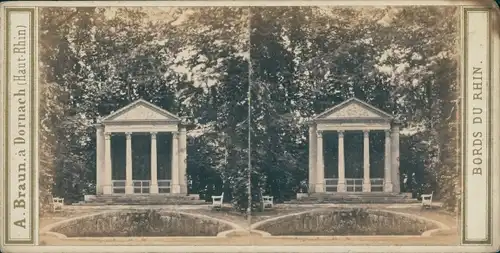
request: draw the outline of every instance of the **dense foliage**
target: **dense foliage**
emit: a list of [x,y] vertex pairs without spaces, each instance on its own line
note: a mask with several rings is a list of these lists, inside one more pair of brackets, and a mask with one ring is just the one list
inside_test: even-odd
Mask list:
[[[188,174],[192,184],[189,190],[207,199],[224,191],[237,207],[246,208],[249,157],[252,165],[252,187],[274,195],[277,200],[290,199],[307,176],[307,119],[351,97],[357,97],[395,115],[403,123],[401,141],[401,190],[415,193],[432,190],[452,208],[457,206],[458,175],[456,154],[457,150],[457,96],[456,7],[362,8],[270,7],[259,8],[202,7],[198,8],[141,9],[81,8],[42,8],[40,20],[42,107],[41,191],[46,195],[59,195],[71,202],[80,200],[83,194],[93,193],[95,180],[95,130],[93,125],[99,117],[105,116],[137,99],[142,98],[182,117],[188,126]],[[359,140],[354,136],[348,144],[346,154],[356,155]],[[379,139],[374,138],[374,152],[380,152]],[[251,151],[249,156],[247,140],[250,125]],[[249,100],[251,109],[250,123],[248,115]]]

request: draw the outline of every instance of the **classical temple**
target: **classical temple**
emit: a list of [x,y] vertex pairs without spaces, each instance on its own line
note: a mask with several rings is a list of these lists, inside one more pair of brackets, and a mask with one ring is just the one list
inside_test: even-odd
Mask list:
[[[163,109],[144,100],[140,99],[122,108],[99,120],[96,127],[96,197],[86,201],[91,202],[121,202],[117,200],[131,200],[136,196],[136,200],[142,199],[137,196],[142,196],[143,202],[135,202],[146,204],[151,202],[151,196],[156,196],[156,200],[164,200],[169,197],[181,198],[188,196],[186,152],[186,128],[182,125],[179,117]],[[150,168],[150,178],[133,178],[134,173],[132,140],[134,135],[150,136],[150,160],[148,164]],[[119,168],[111,162],[116,160],[112,151],[112,136],[125,136],[125,168]],[[157,145],[157,138],[160,134],[170,138],[171,150],[170,154],[158,154]],[[165,175],[161,178],[158,177],[158,162],[166,157],[170,162],[170,175]],[[112,178],[117,174],[114,170],[124,170],[125,178]],[[197,195],[193,197],[183,199],[196,199]]]
[[[392,115],[385,112],[356,98],[351,98],[337,105],[314,117],[309,124],[309,193],[342,192],[362,192],[366,193],[373,192],[400,193],[399,174],[399,125]],[[362,178],[352,178],[346,177],[346,169],[344,135],[348,133],[358,133],[363,135],[363,145],[359,147],[359,152],[363,154]],[[371,177],[370,156],[370,133],[379,131],[385,133],[385,141],[383,158],[384,164],[383,177]],[[327,133],[333,133],[337,135],[338,144],[337,154],[324,154],[324,142],[323,135]],[[325,178],[325,156],[336,156],[338,172],[336,178]]]
[[[191,204],[196,203],[203,203],[196,194],[188,195],[186,152],[186,130],[179,117],[144,100],[138,100],[99,120],[96,126],[96,196],[86,199],[85,203],[140,204],[169,204],[171,199],[175,199],[175,203]],[[399,125],[392,115],[385,112],[356,98],[352,98],[329,109],[313,118],[309,123],[309,155],[308,196],[316,200],[319,194],[323,200],[330,198],[331,202],[345,201],[347,196],[354,194],[368,196],[367,202],[378,202],[370,198],[378,196],[389,202],[407,201],[408,194],[400,194],[399,175]],[[148,178],[136,178],[133,157],[134,152],[132,142],[135,135],[148,136],[150,143],[149,157],[135,164],[149,171]],[[344,135],[349,133],[362,135],[362,144],[356,154],[362,157],[362,161],[346,160]],[[370,134],[383,134],[383,155],[370,160]],[[112,148],[113,136],[122,136],[125,142],[115,144],[121,148],[125,147],[125,156],[115,157]],[[158,136],[170,138],[170,153],[158,153]],[[332,151],[323,146],[329,142],[323,135],[337,135],[334,144],[336,152],[324,154]],[[164,167],[158,168],[158,161],[165,163],[165,159],[169,162],[170,173],[166,175]],[[332,165],[331,160],[335,159],[336,173],[332,174],[325,165]],[[383,168],[382,174],[374,172],[374,167]],[[373,160],[384,162],[372,167]],[[351,167],[350,176],[346,174],[346,167]],[[357,169],[357,173],[352,173],[353,166]],[[364,202],[357,196],[354,200]],[[346,144],[354,144],[349,140]],[[116,174],[123,175],[117,178]],[[325,176],[325,171],[330,174]]]

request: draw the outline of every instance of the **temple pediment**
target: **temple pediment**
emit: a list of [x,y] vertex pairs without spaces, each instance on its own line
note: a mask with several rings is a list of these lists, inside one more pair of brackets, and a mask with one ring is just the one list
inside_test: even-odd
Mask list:
[[129,105],[111,114],[102,120],[104,122],[134,121],[179,121],[180,119],[175,115],[163,109],[144,100],[137,100]]
[[383,119],[392,120],[393,116],[379,109],[360,100],[355,98],[351,98],[335,106],[316,116],[314,119],[328,120],[329,119],[335,120],[340,119]]

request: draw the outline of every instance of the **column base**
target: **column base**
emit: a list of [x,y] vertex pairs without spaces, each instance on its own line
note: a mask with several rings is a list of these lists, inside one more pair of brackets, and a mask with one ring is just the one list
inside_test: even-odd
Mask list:
[[401,191],[400,189],[400,185],[393,184],[393,192],[398,193],[402,192]]
[[183,194],[187,194],[188,192],[187,185],[180,185],[180,193]]
[[371,192],[371,184],[369,183],[363,183],[363,192]]
[[390,181],[389,183],[384,183],[384,192],[393,192],[393,185]]
[[178,194],[181,193],[180,190],[180,185],[178,184],[174,185],[171,185],[171,191],[170,193]]
[[96,195],[102,195],[103,193],[103,187],[100,185],[96,185]]
[[325,184],[320,183],[315,185],[315,191],[313,192],[317,193],[320,193],[325,192],[324,185]]
[[134,192],[134,187],[132,186],[126,186],[125,189],[125,194],[133,194]]
[[157,183],[156,185],[151,184],[153,185],[150,185],[150,192],[151,194],[155,194],[159,193],[158,187]]
[[344,182],[339,182],[337,185],[337,192],[346,192],[346,186]]
[[315,192],[315,185],[313,184],[309,184],[308,187],[308,191],[306,192],[311,193]]
[[106,185],[104,186],[103,187],[103,195],[109,195],[113,193],[113,190],[111,185]]

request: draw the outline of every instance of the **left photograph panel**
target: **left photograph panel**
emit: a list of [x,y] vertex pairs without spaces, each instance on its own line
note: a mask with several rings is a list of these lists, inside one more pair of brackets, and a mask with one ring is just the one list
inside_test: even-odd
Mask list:
[[227,7],[103,8],[51,8],[38,9],[39,55],[38,59],[39,79],[39,182],[40,194],[39,245],[247,245],[250,241],[227,235],[243,230],[247,184],[244,176],[247,160],[248,77],[248,46],[247,9]]

